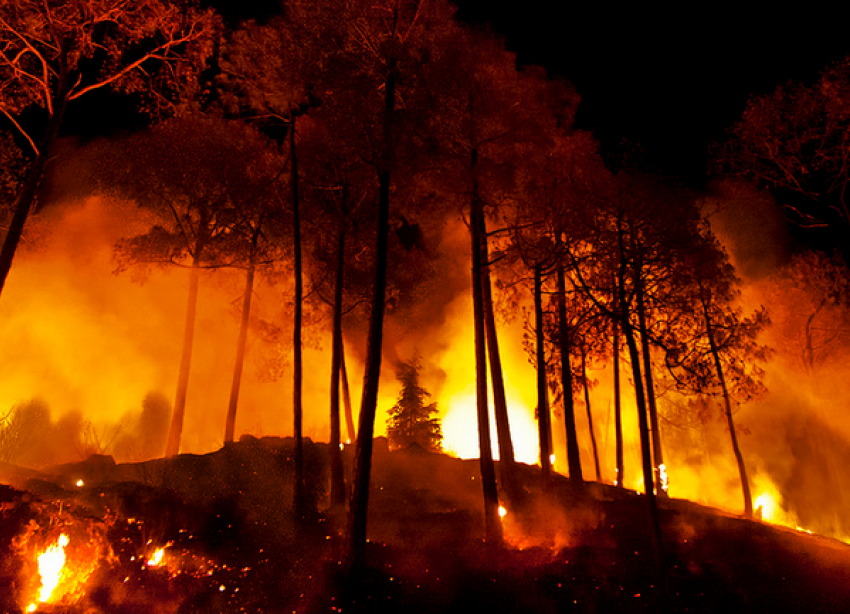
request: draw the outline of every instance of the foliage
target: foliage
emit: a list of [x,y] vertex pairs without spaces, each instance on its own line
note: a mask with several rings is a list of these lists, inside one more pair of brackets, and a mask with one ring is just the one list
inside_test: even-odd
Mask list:
[[[162,106],[173,106],[173,95],[194,89],[197,73],[193,68],[202,62],[207,52],[205,36],[212,25],[211,13],[198,10],[189,3],[177,3],[160,0],[140,0],[130,4],[123,0],[45,1],[22,0],[2,4],[0,10],[0,110],[35,147],[36,137],[29,134],[15,118],[28,107],[37,106],[52,115],[57,108],[94,90],[108,86],[117,86],[127,91],[143,94],[151,111]],[[191,55],[195,61],[186,61]]]
[[388,437],[391,448],[405,448],[415,443],[429,451],[441,451],[443,437],[439,418],[432,416],[438,412],[437,403],[426,403],[431,394],[419,385],[421,363],[418,357],[401,364],[395,375],[403,386],[395,405],[389,410],[388,427]]
[[[147,233],[120,240],[116,247],[117,271],[123,271],[130,267],[173,264],[186,266],[195,261],[202,267],[241,265],[248,257],[250,238],[259,219],[273,219],[277,201],[274,183],[284,165],[273,147],[248,127],[235,122],[197,118],[178,118],[126,139],[118,151],[105,160],[104,185],[106,189],[134,199],[154,216],[154,225]],[[264,237],[274,237],[267,229]]]
[[832,358],[850,343],[850,270],[838,253],[828,255],[822,252],[808,251],[796,255],[766,282],[766,292],[769,299],[775,340],[787,351],[799,359],[805,369],[811,370]]
[[751,97],[741,119],[730,129],[732,139],[717,149],[715,156],[719,169],[753,178],[777,190],[789,219],[802,227],[832,227],[845,245],[850,229],[850,216],[846,196],[850,173],[847,162],[850,149],[850,57],[824,69],[817,81],[811,85],[789,83],[777,87],[771,94]]

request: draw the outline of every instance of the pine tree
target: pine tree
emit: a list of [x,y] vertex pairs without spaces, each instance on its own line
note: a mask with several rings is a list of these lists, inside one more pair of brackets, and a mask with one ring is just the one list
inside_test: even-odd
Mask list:
[[419,358],[413,358],[408,362],[402,363],[396,374],[397,379],[401,382],[402,388],[396,404],[389,410],[388,427],[388,436],[390,447],[394,449],[404,448],[414,443],[429,451],[441,451],[443,437],[439,418],[431,416],[438,411],[436,403],[425,404],[431,394],[418,384],[421,367]]

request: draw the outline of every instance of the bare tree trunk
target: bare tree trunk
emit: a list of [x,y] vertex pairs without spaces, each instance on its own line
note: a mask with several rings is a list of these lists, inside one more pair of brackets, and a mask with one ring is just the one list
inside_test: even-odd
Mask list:
[[349,436],[348,443],[355,443],[357,436],[354,419],[350,393],[348,374],[346,366],[345,349],[344,340],[341,335],[340,342],[340,367],[342,386],[343,401],[347,430]]
[[715,338],[714,332],[705,297],[700,292],[706,325],[706,331],[715,365],[719,382],[721,387],[724,404],[724,410],[730,434],[731,441],[739,472],[744,502],[744,513],[747,518],[753,518],[753,508],[751,492],[745,465],[739,445],[732,413],[730,398]]
[[482,214],[480,235],[482,239],[482,251],[483,255],[482,272],[482,293],[484,309],[488,356],[490,368],[490,374],[494,398],[494,411],[499,451],[501,476],[503,483],[507,484],[513,480],[511,476],[515,463],[514,451],[510,429],[503,373],[496,328],[489,267],[489,253],[486,229],[486,221]]
[[620,284],[619,308],[620,322],[628,349],[632,368],[638,416],[638,423],[641,451],[641,461],[649,524],[654,547],[660,565],[663,560],[663,546],[661,530],[653,479],[649,429],[645,396],[640,364],[640,358],[627,305],[624,282],[625,278],[626,262],[622,218],[618,218],[618,242],[620,263],[618,272]]
[[340,377],[343,347],[342,342],[342,310],[345,244],[345,224],[343,220],[338,231],[337,260],[337,267],[334,294],[332,355],[330,394],[330,415],[331,435],[330,439],[331,491],[331,506],[335,508],[342,508],[345,503],[345,494],[344,471],[341,450],[340,397]]
[[660,434],[656,400],[652,375],[652,368],[649,343],[648,339],[649,335],[647,326],[645,304],[642,282],[636,273],[635,285],[636,289],[636,299],[641,339],[641,344],[644,367],[644,375],[646,383],[646,393],[648,404],[653,455],[653,481],[655,485],[657,494],[662,497],[667,497],[666,468],[664,464],[662,445]]
[[615,420],[616,458],[616,486],[623,488],[624,475],[624,458],[622,420],[621,393],[620,378],[620,358],[619,354],[620,350],[619,326],[616,320],[612,320],[613,336],[613,363]]
[[200,253],[196,252],[190,271],[189,286],[184,328],[184,334],[175,400],[165,453],[165,457],[172,457],[179,454],[192,356],[194,331],[196,316],[200,273],[199,262]]
[[355,570],[362,569],[365,564],[368,505],[374,430],[382,353],[383,322],[386,297],[391,174],[390,170],[392,157],[394,112],[396,89],[396,69],[394,64],[389,67],[385,85],[385,101],[383,123],[384,152],[379,177],[379,186],[375,258],[375,276],[368,335],[367,353],[352,482],[352,490],[349,510],[346,548],[343,559],[343,571],[349,578]]
[[[498,497],[489,424],[487,385],[485,324],[482,273],[482,240],[480,236],[481,226],[480,218],[483,214],[483,208],[477,194],[477,180],[474,178],[470,218],[472,262],[472,283],[476,379],[476,407],[481,471],[485,518],[485,533],[487,542],[493,545],[500,545],[502,540],[502,529],[498,511]],[[477,159],[477,150],[472,150],[472,165],[474,169]]]
[[538,403],[537,409],[540,461],[544,488],[548,485],[551,475],[551,451],[550,447],[551,431],[548,398],[548,383],[546,373],[546,366],[544,340],[544,321],[542,305],[542,273],[541,266],[537,264],[534,268],[534,293],[535,327],[537,375],[537,391]]
[[589,391],[589,387],[586,364],[586,352],[584,346],[580,345],[581,355],[581,364],[586,410],[595,468],[596,478],[596,482],[601,482],[601,476],[599,456],[597,444],[594,430]]
[[629,351],[632,366],[638,412],[642,465],[644,484],[644,492],[646,496],[651,533],[656,551],[660,556],[662,550],[662,539],[653,479],[649,431],[646,402],[644,394],[643,379],[640,366],[640,358],[632,327],[627,318],[623,318],[623,331]]
[[236,416],[247,341],[247,336],[252,298],[256,263],[256,247],[259,235],[258,229],[252,239],[252,250],[247,270],[245,292],[243,299],[242,314],[237,344],[236,356],[232,380],[231,390],[226,419],[225,443],[230,443],[234,441]]
[[566,288],[565,273],[563,267],[559,266],[557,270],[559,334],[559,342],[561,358],[561,381],[563,396],[569,477],[571,481],[581,483],[583,479],[575,416],[574,402],[572,394],[573,380],[570,362],[571,347],[566,312]]
[[294,269],[295,290],[294,295],[293,342],[294,359],[293,372],[293,411],[295,448],[294,453],[295,470],[293,508],[296,520],[302,519],[307,512],[306,491],[304,477],[304,459],[302,426],[303,412],[302,400],[303,384],[302,331],[303,283],[298,172],[296,142],[296,119],[294,114],[290,112],[290,132],[289,136],[291,180],[291,189],[293,221]]

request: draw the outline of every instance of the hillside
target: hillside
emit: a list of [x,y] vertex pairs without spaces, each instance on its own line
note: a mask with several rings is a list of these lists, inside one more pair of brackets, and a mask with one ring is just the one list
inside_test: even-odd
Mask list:
[[[1,468],[0,510],[0,612],[22,612],[32,603],[45,612],[406,612],[730,612],[833,612],[850,610],[850,546],[834,540],[743,519],[680,500],[662,501],[663,555],[659,561],[648,531],[645,497],[596,483],[578,491],[560,476],[545,494],[540,492],[535,468],[521,466],[526,495],[523,504],[509,508],[503,519],[506,546],[500,550],[483,544],[482,502],[477,462],[417,450],[391,451],[376,445],[371,499],[369,567],[344,591],[338,586],[337,563],[345,517],[322,512],[294,526],[291,513],[291,440],[249,438],[213,453],[117,465],[108,457],[93,457],[83,463],[54,467],[38,473],[7,466]],[[62,532],[68,536],[64,573],[49,600],[40,604],[37,555],[55,543]],[[306,445],[310,489],[319,510],[325,509],[325,444]]]

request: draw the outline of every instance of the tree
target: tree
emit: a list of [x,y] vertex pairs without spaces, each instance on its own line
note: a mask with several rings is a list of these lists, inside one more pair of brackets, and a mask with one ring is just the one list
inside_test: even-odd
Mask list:
[[[246,171],[255,172],[256,184],[247,188],[252,191],[238,198],[241,202],[239,217],[232,230],[234,234],[242,239],[235,244],[237,262],[232,266],[244,267],[246,271],[245,289],[243,294],[240,324],[229,400],[226,418],[224,442],[228,443],[234,440],[237,409],[245,356],[256,272],[259,267],[273,265],[280,257],[282,250],[281,230],[288,225],[282,221],[282,213],[278,205],[280,198],[277,183],[286,166],[271,144],[249,129],[244,137],[253,144],[254,159],[246,158]],[[276,166],[281,167],[277,175],[273,175]]]
[[219,120],[184,118],[158,125],[147,132],[125,140],[119,153],[112,153],[105,166],[109,169],[104,179],[109,189],[134,199],[154,214],[156,222],[148,232],[117,242],[115,254],[119,272],[131,267],[176,266],[189,269],[189,284],[180,367],[166,455],[173,456],[179,452],[191,364],[196,308],[201,270],[233,265],[245,256],[244,241],[235,228],[243,221],[243,200],[257,197],[261,190],[279,171],[279,166],[267,158],[263,158],[254,134],[245,127]]
[[678,280],[684,305],[679,320],[673,322],[668,332],[667,363],[675,373],[678,368],[683,374],[676,377],[681,387],[699,394],[720,395],[740,478],[745,516],[752,517],[753,507],[749,481],[733,417],[732,400],[744,402],[762,394],[765,390],[761,382],[762,371],[761,366],[769,356],[770,350],[757,342],[757,337],[769,322],[766,311],[762,308],[746,318],[737,304],[739,281],[723,249],[704,226],[701,235],[694,244],[690,257],[683,261],[682,275]]
[[850,56],[826,68],[811,86],[789,83],[777,87],[771,94],[750,97],[740,120],[731,127],[728,141],[716,147],[715,160],[719,170],[749,177],[776,190],[789,221],[805,228],[829,228],[836,246],[842,249],[846,260],[850,263],[850,211],[846,200],[850,173]]
[[[21,0],[0,5],[0,111],[34,157],[29,164],[12,206],[14,212],[0,252],[0,293],[3,288],[28,216],[35,200],[40,182],[53,155],[52,145],[60,131],[67,106],[72,102],[96,90],[110,86],[145,95],[150,109],[172,104],[167,94],[190,88],[205,56],[204,36],[213,23],[211,13],[161,0],[142,0],[129,6],[124,0],[85,0],[81,2]],[[35,108],[42,121],[33,126],[23,119],[24,113]]]
[[415,443],[427,451],[438,452],[442,447],[442,433],[439,418],[433,416],[438,412],[437,403],[426,403],[431,394],[419,385],[419,377],[421,370],[421,361],[418,357],[402,363],[395,374],[402,386],[397,402],[389,411],[388,426],[387,430],[390,448],[405,448]]
[[839,254],[828,255],[821,252],[808,251],[797,254],[768,280],[766,290],[771,309],[772,328],[776,333],[773,340],[784,344],[783,349],[798,357],[801,365],[810,374],[817,374],[817,368],[833,357],[850,339],[850,315],[847,310],[850,305],[850,270]]

